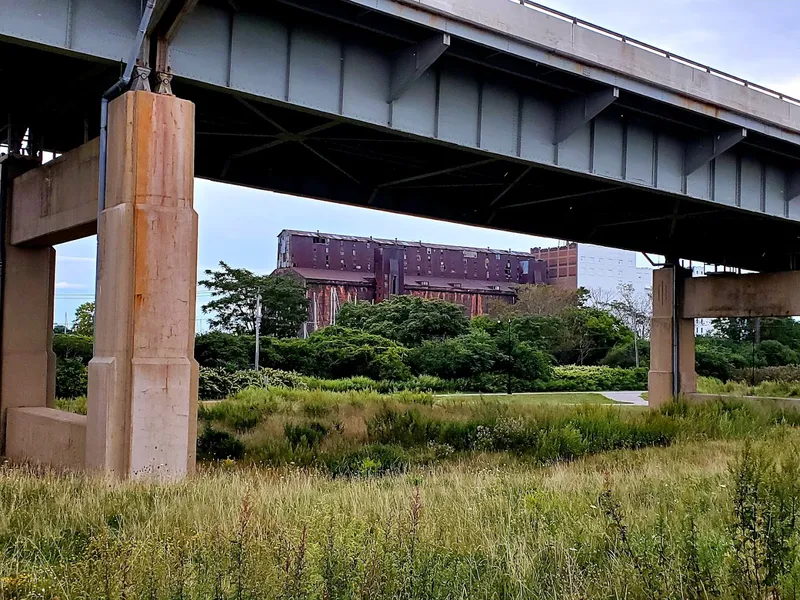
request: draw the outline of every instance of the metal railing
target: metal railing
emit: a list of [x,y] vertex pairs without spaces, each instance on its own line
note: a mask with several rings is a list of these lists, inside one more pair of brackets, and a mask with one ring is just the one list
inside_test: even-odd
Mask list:
[[577,26],[606,35],[623,43],[638,47],[679,63],[692,67],[710,74],[787,102],[800,106],[800,99],[798,99],[747,80],[662,49],[642,41],[621,34],[530,0],[510,0],[521,5],[572,23]]

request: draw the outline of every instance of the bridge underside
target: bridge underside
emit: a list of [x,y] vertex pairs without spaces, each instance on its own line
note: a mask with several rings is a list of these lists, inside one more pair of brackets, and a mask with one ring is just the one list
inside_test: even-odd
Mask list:
[[[196,177],[361,206],[517,232],[606,245],[762,271],[793,269],[792,258],[800,249],[800,222],[660,190],[634,183],[488,154],[430,138],[405,134],[277,102],[269,102],[176,78],[172,85],[177,95],[196,103]],[[0,76],[7,91],[0,99],[0,114],[9,114],[17,127],[30,128],[33,143],[48,150],[67,151],[98,135],[99,96],[118,75],[119,66],[0,41]],[[746,139],[739,146],[752,153],[764,153],[763,147]],[[626,111],[634,121],[642,115],[620,104],[613,111]],[[603,160],[603,148],[596,149],[592,160]]]

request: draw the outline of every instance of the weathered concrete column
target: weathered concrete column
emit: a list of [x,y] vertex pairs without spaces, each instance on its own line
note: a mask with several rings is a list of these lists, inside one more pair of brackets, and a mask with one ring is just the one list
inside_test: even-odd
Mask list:
[[[657,407],[673,399],[673,343],[674,335],[673,291],[677,287],[679,300],[681,298],[682,280],[677,280],[677,286],[672,286],[674,277],[684,278],[680,268],[666,267],[653,272],[653,312],[650,343],[651,352],[650,369],[648,379],[648,402],[651,407]],[[696,393],[694,322],[693,318],[681,318],[682,312],[679,306],[678,315],[678,388],[680,394]]]
[[53,407],[55,380],[55,356],[52,350],[55,264],[55,250],[51,247],[28,248],[11,246],[11,218],[14,208],[13,179],[38,166],[38,160],[10,155],[0,158],[0,200],[5,203],[4,244],[4,268],[2,286],[2,345],[0,349],[1,370],[0,397],[0,451],[5,451],[6,421],[8,410],[21,407]]
[[87,444],[87,467],[125,477],[177,478],[194,471],[195,453],[198,368],[193,356],[194,343],[197,253],[197,216],[193,208],[194,104],[174,97],[146,92],[129,92],[109,104],[109,148],[105,207],[98,224],[99,238],[95,352],[89,368]]

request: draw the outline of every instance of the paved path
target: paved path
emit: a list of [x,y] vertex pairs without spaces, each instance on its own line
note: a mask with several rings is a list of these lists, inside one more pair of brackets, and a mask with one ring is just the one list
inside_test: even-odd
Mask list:
[[601,392],[602,395],[621,404],[627,404],[639,406],[648,406],[648,402],[640,396],[645,392],[639,391],[617,391],[615,392]]
[[[648,406],[647,401],[642,398],[643,391],[617,391],[613,392],[563,392],[566,394],[599,394],[617,403],[638,406]],[[456,393],[454,394],[435,394],[436,397],[441,397],[456,396],[460,397],[467,396],[507,396],[507,393]],[[511,394],[515,395],[536,396],[537,394],[548,395],[560,394],[557,392],[522,392]]]

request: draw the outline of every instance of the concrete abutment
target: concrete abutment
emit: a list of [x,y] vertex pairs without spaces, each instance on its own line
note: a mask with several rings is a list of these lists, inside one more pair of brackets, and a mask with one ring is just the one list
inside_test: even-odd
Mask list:
[[651,362],[648,380],[648,402],[651,407],[656,408],[672,400],[676,395],[697,399],[703,397],[697,391],[695,364],[694,318],[781,317],[800,315],[800,271],[792,271],[755,274],[739,274],[723,273],[693,278],[687,270],[674,266],[668,266],[653,272],[653,313],[651,325]]
[[[174,480],[194,471],[198,370],[194,357],[195,310],[197,277],[197,216],[193,208],[194,164],[194,104],[171,96],[130,91],[110,103],[106,206],[96,219],[98,156],[95,140],[48,164],[30,169],[30,161],[14,160],[28,169],[3,169],[4,198],[9,203],[5,221],[6,258],[3,303],[2,380],[0,387],[0,412],[13,430],[1,432],[6,454],[12,458],[112,474],[122,478],[149,477]],[[89,364],[88,416],[67,416],[53,409],[55,365],[52,346],[55,252],[49,244],[75,239],[98,229],[98,251],[94,357]]]

